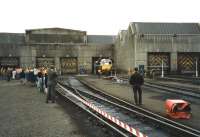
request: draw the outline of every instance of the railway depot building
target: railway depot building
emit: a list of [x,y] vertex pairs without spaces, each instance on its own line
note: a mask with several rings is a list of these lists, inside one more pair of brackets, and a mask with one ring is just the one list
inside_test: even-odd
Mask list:
[[195,23],[151,23],[133,22],[129,25],[127,30],[123,30],[119,32],[115,42],[114,51],[113,49],[115,63],[116,67],[123,72],[127,72],[131,68],[138,67],[143,68],[149,72],[154,71],[161,72],[162,63],[165,71],[169,73],[191,74],[195,74],[196,70],[200,71],[200,28],[199,24]]
[[48,67],[54,65],[57,69],[61,70],[62,74],[71,73],[78,73],[80,68],[84,68],[87,72],[85,73],[91,73],[94,69],[94,63],[99,57],[103,57],[112,58],[113,54],[113,45],[115,36],[93,35],[87,35],[85,31],[74,30],[59,28],[45,28],[43,29],[36,29],[26,30],[25,34],[4,33],[0,33],[0,66],[3,67]]
[[165,72],[169,73],[190,74],[194,75],[196,70],[200,71],[200,25],[197,23],[153,23],[132,22],[129,25],[127,30],[120,31],[117,36],[91,35],[87,35],[86,31],[75,30],[59,28],[52,28],[34,29],[26,30],[25,33],[0,33],[0,67],[47,67],[53,65],[64,74],[71,73],[79,73],[82,67],[88,73],[94,72],[94,62],[100,58],[100,57],[113,59],[115,69],[119,72],[127,72],[135,67],[147,70],[149,72],[154,71],[160,73],[162,64],[163,64]]

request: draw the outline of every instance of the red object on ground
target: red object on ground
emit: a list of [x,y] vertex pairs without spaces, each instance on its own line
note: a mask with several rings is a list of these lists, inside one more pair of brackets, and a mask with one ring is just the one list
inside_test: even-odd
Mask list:
[[183,118],[184,119],[189,119],[191,116],[191,110],[190,105],[187,101],[175,99],[168,99],[167,101],[166,99],[165,106],[167,115],[168,115],[172,118],[179,119]]

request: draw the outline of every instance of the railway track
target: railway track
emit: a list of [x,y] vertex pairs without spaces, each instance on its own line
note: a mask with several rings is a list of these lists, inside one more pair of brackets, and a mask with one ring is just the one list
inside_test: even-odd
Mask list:
[[[184,136],[191,137],[200,137],[200,131],[185,126],[169,120],[165,118],[153,113],[133,105],[125,102],[117,98],[101,93],[98,91],[91,91],[77,80],[71,77],[71,81],[66,82],[66,81],[61,82],[58,87],[58,91],[64,96],[66,96],[72,99],[76,99],[82,106],[84,108],[91,113],[97,117],[102,121],[106,122],[106,126],[107,125],[123,136],[147,136],[174,137]],[[140,131],[136,129],[139,127]]]
[[146,86],[159,89],[174,93],[181,94],[187,96],[189,96],[195,98],[200,99],[200,90],[195,90],[183,87],[178,86],[174,86],[166,84],[160,83],[156,82],[158,83],[147,81],[145,82],[145,86]]
[[116,136],[128,137],[130,136],[126,134],[122,131],[115,126],[117,125],[113,125],[108,121],[104,120],[101,115],[97,114],[95,111],[91,111],[89,108],[88,106],[87,108],[86,101],[84,105],[83,101],[84,103],[84,100],[81,99],[83,98],[78,95],[77,97],[77,95],[72,93],[72,92],[76,90],[70,91],[73,89],[69,90],[60,85],[58,85],[56,89],[59,94],[65,98],[69,100],[76,105],[85,111],[90,115],[97,119],[98,120],[111,129],[117,134]]
[[199,78],[193,77],[178,76],[170,76],[169,74],[169,76],[162,78],[157,77],[158,80],[164,80],[178,82],[184,83],[188,83],[199,84],[200,80]]
[[[155,88],[160,90],[165,91],[172,93],[181,94],[185,96],[194,97],[192,98],[200,99],[200,89],[191,89],[184,87],[167,84],[156,82],[158,81],[154,82],[149,80],[145,80],[144,86],[146,87]],[[128,78],[121,78],[123,77],[119,78],[120,80],[125,81],[122,83],[128,84]]]

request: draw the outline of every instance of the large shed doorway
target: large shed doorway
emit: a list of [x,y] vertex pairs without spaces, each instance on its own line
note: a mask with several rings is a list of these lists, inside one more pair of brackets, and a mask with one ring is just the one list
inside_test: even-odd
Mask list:
[[163,67],[165,72],[169,72],[170,70],[170,53],[162,52],[156,53],[158,52],[152,52],[148,53],[148,70],[151,71],[155,71],[159,73],[161,73],[162,67],[162,61],[163,63]]
[[4,68],[10,67],[14,68],[19,67],[19,63],[20,65],[19,61],[19,57],[0,57],[0,67],[6,67]]
[[50,66],[54,66],[55,64],[54,58],[50,57],[37,57],[36,60],[36,67],[40,68],[41,67],[50,68]]
[[197,64],[197,68],[199,72],[200,66],[200,53],[192,53],[186,52],[188,53],[184,52],[185,53],[181,52],[183,53],[178,53],[178,57],[177,61],[178,59],[177,65],[178,63],[178,73],[183,74],[194,74],[196,71],[196,66]]
[[78,61],[77,57],[62,57],[61,59],[60,57],[61,67],[61,73],[64,74],[74,74],[78,73]]

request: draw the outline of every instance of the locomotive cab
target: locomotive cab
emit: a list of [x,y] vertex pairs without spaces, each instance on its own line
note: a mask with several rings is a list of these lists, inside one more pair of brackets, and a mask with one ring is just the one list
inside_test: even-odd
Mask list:
[[100,69],[102,73],[110,73],[112,69],[112,60],[110,59],[101,59],[100,64]]

